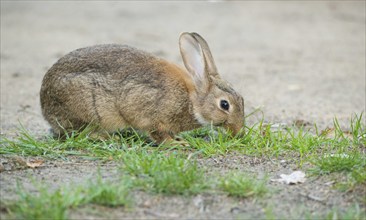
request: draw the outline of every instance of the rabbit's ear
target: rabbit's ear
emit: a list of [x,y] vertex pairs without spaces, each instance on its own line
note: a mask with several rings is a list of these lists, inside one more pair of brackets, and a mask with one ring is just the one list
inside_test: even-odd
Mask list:
[[197,87],[198,88],[206,90],[208,88],[209,84],[208,74],[206,70],[206,62],[205,58],[204,53],[199,43],[192,34],[188,33],[181,33],[179,41],[180,50],[183,60],[185,66],[192,78]]
[[198,34],[193,32],[193,33],[190,34],[198,41],[200,45],[205,59],[206,67],[207,70],[209,75],[213,77],[220,78],[212,55],[209,47],[207,43],[203,38],[203,37]]

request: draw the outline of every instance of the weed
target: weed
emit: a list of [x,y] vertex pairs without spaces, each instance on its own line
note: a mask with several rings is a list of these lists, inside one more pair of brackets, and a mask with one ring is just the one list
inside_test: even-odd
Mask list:
[[130,188],[130,182],[128,178],[124,178],[124,182],[118,181],[117,182],[105,181],[103,180],[99,174],[96,181],[90,181],[89,185],[85,193],[86,198],[84,202],[96,204],[104,206],[112,206],[110,207],[119,206],[130,206],[132,201],[129,194]]
[[118,183],[103,181],[100,175],[99,175],[96,182],[90,181],[87,186],[76,186],[61,187],[55,190],[50,190],[50,186],[43,184],[37,184],[37,192],[36,194],[25,191],[22,185],[18,183],[17,186],[17,192],[20,198],[13,204],[8,205],[10,211],[10,215],[18,219],[67,219],[67,213],[70,208],[74,208],[83,205],[92,203],[105,206],[130,206],[131,202],[131,199],[129,195],[129,187],[126,182]]
[[[90,181],[85,186],[65,187],[50,191],[46,186],[39,187],[37,194],[26,192],[19,184],[18,189],[19,200],[15,203],[10,205],[0,203],[10,211],[10,215],[16,218],[32,218],[67,219],[68,209],[90,204],[95,204],[105,206],[120,206],[127,207],[131,206],[130,190],[137,189],[169,195],[193,195],[213,189],[213,193],[218,189],[224,191],[230,196],[242,198],[264,196],[268,190],[266,186],[266,179],[258,180],[248,175],[240,173],[230,173],[221,178],[216,179],[206,175],[206,168],[199,167],[195,157],[209,157],[217,155],[225,155],[231,152],[242,154],[259,156],[292,158],[300,166],[306,162],[311,162],[312,166],[310,170],[314,175],[322,175],[336,172],[346,176],[346,182],[337,183],[340,189],[348,192],[354,189],[358,191],[366,181],[366,166],[364,148],[366,144],[366,135],[363,114],[352,116],[350,123],[350,131],[343,131],[337,119],[334,119],[334,129],[330,129],[331,134],[327,132],[319,132],[315,124],[315,134],[304,128],[284,127],[264,124],[263,119],[256,124],[246,128],[244,136],[231,137],[220,129],[209,127],[182,133],[181,136],[189,143],[191,147],[182,147],[162,145],[156,148],[148,147],[152,144],[146,141],[147,137],[131,129],[122,131],[105,140],[94,141],[90,137],[90,130],[86,129],[68,134],[63,140],[53,138],[49,136],[39,139],[21,126],[19,137],[12,139],[1,137],[0,144],[0,154],[14,154],[22,156],[42,156],[47,158],[67,160],[70,155],[88,159],[111,160],[122,161],[121,172],[126,181],[104,181],[100,176],[94,181]],[[330,219],[364,218],[363,210],[356,206],[340,212],[333,210],[326,215],[320,217]],[[266,218],[274,218],[273,210],[269,209],[265,212]],[[212,188],[216,184],[211,184],[211,180],[218,185]],[[318,216],[309,216],[314,219]]]
[[266,181],[266,179],[258,180],[248,175],[240,173],[230,173],[225,176],[221,178],[219,187],[224,191],[228,193],[229,196],[239,197],[240,198],[244,198],[254,196],[263,196],[268,191],[265,185]]
[[[193,152],[195,156],[211,157],[217,155],[225,155],[231,152],[237,152],[241,154],[270,157],[292,157],[301,166],[306,162],[311,162],[314,166],[311,171],[316,175],[320,175],[335,172],[344,172],[351,173],[357,183],[364,181],[365,155],[362,151],[365,145],[366,135],[363,114],[351,116],[349,133],[343,132],[337,119],[334,119],[334,136],[329,135],[325,132],[319,132],[315,124],[316,135],[302,127],[298,129],[291,127],[280,127],[274,130],[271,124],[264,125],[263,119],[256,124],[246,128],[245,136],[231,137],[221,130],[209,127],[187,132],[181,134],[191,147],[174,147],[162,145],[156,148],[150,148],[151,143],[146,143],[146,137],[131,129],[124,130],[106,140],[96,141],[90,139],[90,129],[86,128],[82,131],[69,133],[64,140],[55,139],[49,136],[39,139],[22,127],[20,129],[20,134],[17,139],[11,140],[4,137],[1,141],[0,154],[15,154],[23,156],[42,156],[48,158],[60,158],[66,160],[70,155],[88,159],[117,160],[122,160],[127,171],[137,177],[141,183],[141,187],[148,188],[154,191],[170,194],[189,194],[201,190],[205,187],[196,187],[205,181],[200,177],[203,171],[197,167],[194,161],[185,159],[188,151]],[[330,156],[332,155],[347,155],[347,157]]]
[[362,123],[363,114],[362,113],[358,116],[356,113],[350,120],[350,132],[353,138],[354,145],[363,145],[365,148],[366,144],[366,123]]
[[136,133],[131,137],[124,138],[120,138],[123,134],[117,134],[107,140],[103,140],[97,141],[90,138],[90,129],[86,128],[78,133],[76,131],[69,134],[68,133],[65,139],[56,139],[50,136],[46,136],[41,139],[37,138],[24,128],[21,126],[18,139],[12,140],[4,137],[1,141],[0,154],[15,154],[23,156],[41,156],[52,159],[60,158],[66,160],[67,160],[67,156],[78,156],[84,158],[104,159],[119,158],[123,152],[125,150],[132,146],[134,148],[138,148],[145,144]]
[[24,188],[18,183],[17,187],[17,191],[19,196],[19,200],[15,204],[10,206],[10,214],[19,219],[66,219],[67,214],[67,210],[70,206],[65,199],[65,193],[70,193],[59,189],[51,193],[47,188],[48,187],[42,186],[38,187],[39,195],[34,195],[26,192]]
[[164,155],[154,152],[149,153],[145,152],[139,154],[132,153],[126,154],[123,160],[124,165],[122,169],[137,178],[136,184],[144,188],[158,193],[171,194],[195,194],[200,192],[207,187],[204,180],[203,170],[199,168],[195,161],[191,161],[182,157],[177,154]]
[[360,152],[355,151],[353,152],[349,152],[348,154],[344,153],[334,154],[329,154],[327,153],[322,156],[319,157],[313,161],[313,164],[317,167],[315,168],[310,170],[314,173],[319,175],[328,174],[334,172],[351,172],[356,170],[363,169],[363,171],[366,167],[366,163]]

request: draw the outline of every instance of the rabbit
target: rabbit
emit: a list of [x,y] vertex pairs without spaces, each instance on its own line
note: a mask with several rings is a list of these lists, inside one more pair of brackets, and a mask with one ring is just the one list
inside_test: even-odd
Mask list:
[[43,117],[48,121],[56,135],[61,136],[89,125],[95,126],[95,134],[106,132],[111,133],[129,127],[142,131],[147,132],[154,142],[158,144],[175,140],[175,135],[180,132],[195,129],[207,125],[221,126],[229,130],[232,135],[238,134],[244,126],[244,99],[228,83],[220,77],[207,42],[198,34],[185,32],[180,35],[179,42],[180,51],[186,70],[181,67],[151,54],[126,45],[110,44],[98,45],[74,50],[58,60],[46,73],[43,79],[40,94],[40,100]]

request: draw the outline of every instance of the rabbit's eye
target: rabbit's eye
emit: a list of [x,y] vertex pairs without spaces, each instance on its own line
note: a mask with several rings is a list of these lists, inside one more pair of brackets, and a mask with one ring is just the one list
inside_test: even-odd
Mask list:
[[229,101],[224,100],[221,100],[220,102],[220,106],[222,109],[227,111],[227,109],[228,111],[230,106],[228,102]]

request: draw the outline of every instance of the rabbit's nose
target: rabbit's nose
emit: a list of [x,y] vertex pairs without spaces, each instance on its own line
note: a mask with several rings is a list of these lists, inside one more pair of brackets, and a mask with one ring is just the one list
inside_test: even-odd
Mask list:
[[225,130],[228,130],[231,135],[231,136],[235,137],[233,136],[238,136],[242,137],[244,134],[244,127],[240,125],[236,124],[230,124],[230,123],[223,126],[227,129]]

